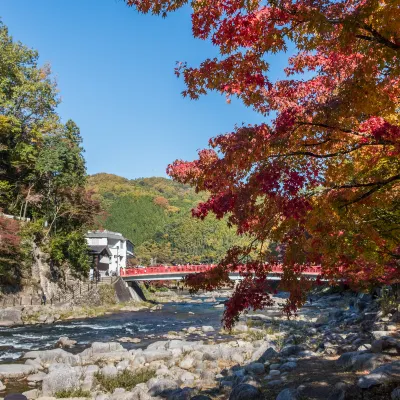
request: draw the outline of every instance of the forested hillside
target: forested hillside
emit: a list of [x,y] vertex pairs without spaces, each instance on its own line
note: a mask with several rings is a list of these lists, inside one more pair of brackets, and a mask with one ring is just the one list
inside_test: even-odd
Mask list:
[[161,263],[203,263],[216,262],[222,258],[228,248],[235,244],[243,243],[246,239],[236,237],[234,229],[229,229],[225,221],[219,221],[213,217],[200,221],[192,217],[191,210],[201,200],[205,198],[204,194],[200,195],[187,185],[183,185],[164,178],[147,178],[130,180],[114,175],[102,173],[88,177],[88,188],[94,192],[94,197],[100,200],[106,213],[103,219],[100,223],[107,229],[120,232],[134,243],[136,256],[135,262],[142,264]]

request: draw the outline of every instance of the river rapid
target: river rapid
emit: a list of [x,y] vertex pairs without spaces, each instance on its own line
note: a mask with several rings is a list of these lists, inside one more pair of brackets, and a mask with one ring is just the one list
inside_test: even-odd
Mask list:
[[93,342],[98,341],[104,342],[115,341],[123,337],[133,337],[141,339],[141,343],[122,343],[127,349],[143,347],[159,339],[170,331],[179,331],[190,326],[201,326],[205,325],[212,326],[218,331],[221,326],[221,321],[223,309],[214,307],[215,303],[166,303],[161,310],[151,311],[147,310],[132,312],[120,312],[99,317],[65,321],[52,324],[28,325],[6,328],[0,328],[0,363],[16,361],[21,357],[24,352],[32,350],[42,350],[54,348],[60,336],[67,336],[71,339],[76,340],[78,344],[71,350],[76,353],[80,352]]

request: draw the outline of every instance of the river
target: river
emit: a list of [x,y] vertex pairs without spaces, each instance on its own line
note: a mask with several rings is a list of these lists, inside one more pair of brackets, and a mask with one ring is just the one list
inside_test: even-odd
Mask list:
[[117,340],[122,337],[133,337],[143,339],[139,344],[123,343],[126,348],[144,347],[171,331],[181,331],[184,327],[210,325],[218,330],[221,326],[222,308],[214,308],[214,303],[166,303],[161,310],[150,312],[148,310],[132,312],[120,312],[99,317],[65,321],[52,324],[28,325],[6,328],[0,328],[0,362],[8,362],[18,360],[24,352],[31,350],[41,350],[54,348],[56,343],[61,336],[66,336],[77,341],[77,345],[71,350],[76,353],[81,351],[95,341],[100,341],[104,342]]

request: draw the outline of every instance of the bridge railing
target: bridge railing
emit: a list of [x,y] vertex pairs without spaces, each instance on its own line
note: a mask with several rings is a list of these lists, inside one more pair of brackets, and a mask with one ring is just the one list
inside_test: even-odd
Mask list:
[[[193,273],[206,272],[216,267],[216,265],[211,264],[209,265],[193,265],[171,266],[153,266],[141,268],[128,268],[120,270],[120,276],[124,277],[125,276],[150,275],[182,274],[188,274]],[[302,270],[302,274],[307,275],[321,275],[321,266],[310,266],[312,267],[307,267]],[[280,265],[273,265],[271,269],[270,273],[275,274],[283,274],[283,267]],[[246,270],[246,266],[238,266],[235,270],[236,274]]]

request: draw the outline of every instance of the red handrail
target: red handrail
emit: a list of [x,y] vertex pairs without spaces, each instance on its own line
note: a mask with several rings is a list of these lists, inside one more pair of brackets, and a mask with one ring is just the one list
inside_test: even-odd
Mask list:
[[[161,275],[181,273],[188,274],[209,271],[217,266],[213,264],[208,265],[194,265],[172,266],[152,266],[141,268],[127,268],[125,269],[121,268],[120,272],[120,276],[152,275]],[[302,270],[302,274],[307,275],[321,275],[321,266],[313,266],[311,267],[307,267]],[[277,274],[283,274],[283,267],[280,265],[273,265],[271,269],[270,273]],[[235,270],[235,272],[239,273],[246,270],[244,266],[238,266]]]

